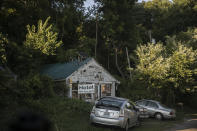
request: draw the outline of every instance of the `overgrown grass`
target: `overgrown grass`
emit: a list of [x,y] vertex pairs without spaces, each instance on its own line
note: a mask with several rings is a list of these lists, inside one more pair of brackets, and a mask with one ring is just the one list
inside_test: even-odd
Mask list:
[[[56,131],[115,131],[119,131],[123,129],[118,128],[94,125],[90,125],[89,121],[89,117],[92,106],[91,104],[83,102],[84,101],[65,98],[58,97],[54,97],[52,98],[45,99],[39,100],[32,100],[26,101],[26,103],[22,105],[12,104],[7,107],[6,106],[6,110],[0,110],[0,115],[4,119],[0,119],[0,124],[1,128],[4,127],[2,131],[6,131],[7,130],[6,125],[10,118],[13,118],[18,111],[22,109],[27,108],[34,111],[45,114],[52,122],[53,124],[53,130]],[[158,130],[162,131],[171,127],[175,124],[176,124],[183,121],[183,118],[189,116],[190,113],[194,113],[196,112],[188,108],[184,108],[184,110],[181,110],[177,112],[177,116],[176,120],[166,120],[160,121],[153,119],[146,119],[142,121],[142,125],[139,127],[134,127],[129,130],[136,131],[158,131]]]

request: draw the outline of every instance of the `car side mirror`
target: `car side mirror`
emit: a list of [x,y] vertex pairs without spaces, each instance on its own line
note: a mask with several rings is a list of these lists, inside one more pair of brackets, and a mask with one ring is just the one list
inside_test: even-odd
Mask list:
[[128,103],[127,102],[126,106],[129,110],[131,107],[132,106]]

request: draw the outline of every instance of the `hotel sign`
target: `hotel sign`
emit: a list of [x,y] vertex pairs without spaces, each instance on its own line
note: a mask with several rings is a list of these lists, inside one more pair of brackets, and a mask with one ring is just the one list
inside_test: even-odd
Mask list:
[[95,84],[79,84],[78,87],[78,94],[88,94],[95,93]]

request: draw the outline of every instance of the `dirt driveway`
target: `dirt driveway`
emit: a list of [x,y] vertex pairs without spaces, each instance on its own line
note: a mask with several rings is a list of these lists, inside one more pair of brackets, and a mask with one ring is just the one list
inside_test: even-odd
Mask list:
[[185,117],[184,122],[177,124],[173,127],[165,131],[197,131],[197,118],[186,118]]

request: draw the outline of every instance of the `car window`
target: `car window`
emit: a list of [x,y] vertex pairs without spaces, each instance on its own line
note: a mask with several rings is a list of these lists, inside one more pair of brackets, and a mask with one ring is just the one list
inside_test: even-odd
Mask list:
[[149,101],[147,104],[148,107],[157,108],[158,108],[158,105],[156,103]]
[[147,101],[144,100],[142,101],[135,102],[139,105],[145,106],[147,103]]
[[120,108],[122,106],[123,102],[122,101],[118,101],[106,100],[101,100],[97,102],[96,105],[97,108],[105,107],[109,107]]
[[164,108],[169,108],[165,105],[160,103],[160,105]]

